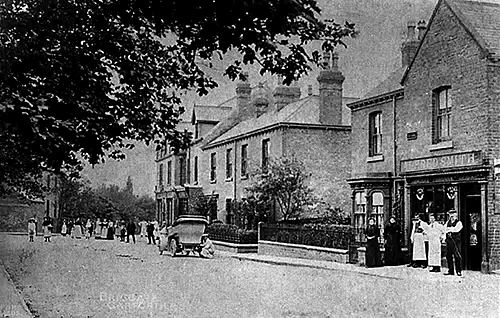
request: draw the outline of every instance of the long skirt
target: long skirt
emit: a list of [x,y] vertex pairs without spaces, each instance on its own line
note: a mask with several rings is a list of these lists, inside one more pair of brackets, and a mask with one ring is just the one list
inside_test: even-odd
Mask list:
[[64,224],[63,223],[61,231],[61,235],[65,236],[67,233],[67,226]]
[[389,239],[387,243],[385,246],[385,251],[384,255],[385,265],[399,265],[400,259],[400,246],[399,242],[394,242],[390,240]]
[[114,238],[114,228],[110,227],[109,229],[108,227],[107,235],[107,239],[109,240],[113,240]]
[[79,238],[83,237],[82,236],[82,229],[80,225],[75,225],[74,230],[74,237]]
[[43,227],[44,233],[44,237],[46,238],[51,237],[52,233],[51,228],[47,227],[49,226],[45,226]]
[[367,239],[366,252],[366,266],[369,267],[373,267],[380,266],[381,264],[380,252],[379,243],[377,238],[374,239],[368,240]]

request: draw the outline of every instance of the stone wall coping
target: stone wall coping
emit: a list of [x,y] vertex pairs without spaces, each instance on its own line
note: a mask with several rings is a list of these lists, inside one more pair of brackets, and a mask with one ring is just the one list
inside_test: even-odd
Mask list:
[[234,248],[253,247],[257,248],[258,246],[258,244],[252,244],[240,243],[242,244],[237,243],[227,242],[212,240],[212,243],[216,245],[220,245]]
[[347,254],[350,252],[346,249],[330,248],[324,247],[320,247],[307,245],[297,244],[287,243],[277,242],[271,241],[259,240],[259,245],[260,243],[264,244],[280,246],[298,248],[302,249],[318,251],[334,253],[339,254]]

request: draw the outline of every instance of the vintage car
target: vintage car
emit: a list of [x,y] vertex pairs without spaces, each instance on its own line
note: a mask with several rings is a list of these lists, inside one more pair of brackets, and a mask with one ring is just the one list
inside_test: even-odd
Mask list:
[[165,250],[169,252],[172,257],[178,254],[186,252],[188,256],[190,252],[199,251],[202,236],[204,233],[206,225],[208,225],[208,221],[204,216],[188,215],[182,215],[177,218],[172,225],[167,229],[166,233],[162,233],[160,239],[159,250],[161,255]]

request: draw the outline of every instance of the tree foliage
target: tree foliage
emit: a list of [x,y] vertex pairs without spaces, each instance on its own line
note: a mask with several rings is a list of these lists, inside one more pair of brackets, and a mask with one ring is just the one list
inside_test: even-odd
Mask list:
[[265,172],[255,175],[256,179],[251,186],[245,189],[262,204],[270,204],[275,202],[283,219],[286,220],[299,217],[305,207],[313,202],[312,189],[307,186],[307,180],[309,176],[306,172],[304,165],[298,160],[294,158],[282,157],[282,158],[271,160]]
[[307,45],[313,41],[323,40],[323,49],[330,50],[344,38],[355,34],[353,25],[320,20],[320,10],[315,0],[174,1],[170,0],[4,0],[0,5],[0,139],[0,182],[17,190],[25,184],[30,191],[29,180],[36,180],[42,170],[77,173],[80,169],[80,156],[93,165],[102,162],[106,157],[123,158],[122,147],[134,147],[127,141],[136,140],[160,144],[167,140],[175,149],[188,145],[190,134],[176,130],[182,109],[180,95],[189,90],[204,95],[218,84],[206,74],[214,58],[223,58],[229,52],[238,51],[239,55],[230,61],[223,73],[232,79],[243,78],[242,65],[257,63],[262,74],[268,72],[282,76],[286,84],[307,73],[313,64],[321,63],[319,51],[307,52]]

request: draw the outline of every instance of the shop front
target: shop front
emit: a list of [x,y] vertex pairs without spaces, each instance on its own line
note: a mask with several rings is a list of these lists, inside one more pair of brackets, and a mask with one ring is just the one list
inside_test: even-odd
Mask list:
[[[487,262],[488,258],[486,246],[487,242],[487,196],[486,192],[487,186],[487,178],[490,170],[489,166],[484,164],[481,151],[471,151],[462,153],[405,160],[401,161],[401,175],[405,177],[405,213],[407,228],[406,233],[411,233],[411,220],[418,215],[425,221],[429,221],[429,215],[434,215],[438,222],[445,224],[448,219],[448,211],[457,210],[459,219],[464,226],[461,232],[462,256],[464,269],[471,270],[480,270],[487,271]],[[443,244],[443,266],[446,266],[445,255],[445,247]],[[405,239],[409,242],[409,234]]]

